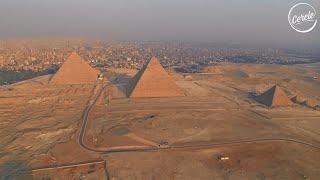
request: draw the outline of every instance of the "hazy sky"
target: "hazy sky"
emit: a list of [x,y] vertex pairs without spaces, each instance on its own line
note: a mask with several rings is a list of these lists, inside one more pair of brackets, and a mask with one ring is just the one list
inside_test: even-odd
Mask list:
[[[295,32],[290,26],[287,20],[287,15],[290,8],[297,2],[302,2],[294,0],[0,0],[0,37],[17,37],[58,36],[87,37],[117,40],[179,40],[190,41],[252,43],[267,44],[275,44],[301,46],[308,44],[315,44],[320,45],[320,22],[311,33],[302,34]],[[320,4],[318,0],[308,0],[316,9],[318,14],[320,14]]]

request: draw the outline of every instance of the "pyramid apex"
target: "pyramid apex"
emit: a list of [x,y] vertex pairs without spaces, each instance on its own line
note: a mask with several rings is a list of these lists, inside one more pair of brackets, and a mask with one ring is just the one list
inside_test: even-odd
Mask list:
[[151,61],[153,60],[153,61],[157,60],[158,62],[158,58],[156,56],[152,56]]
[[81,59],[81,58],[77,52],[73,51],[68,57],[67,59]]
[[268,106],[288,106],[292,104],[291,100],[289,99],[285,93],[281,88],[280,86],[276,85],[274,85],[269,89],[260,95],[261,96],[256,97],[256,100],[263,104],[264,104]]
[[76,52],[72,52],[67,59],[61,66],[57,72],[52,78],[49,83],[56,84],[92,84],[96,82],[99,72],[91,67],[88,63],[81,58]]
[[148,64],[152,64],[156,63],[160,64],[160,63],[157,57],[153,56],[150,60]]
[[79,54],[75,51],[74,51],[69,55],[77,55]]
[[164,69],[156,57],[152,57],[143,67],[131,80],[128,85],[127,90],[127,96],[130,97],[165,97],[184,96],[183,91],[177,86],[172,78],[168,74]]
[[280,89],[281,89],[279,85],[275,84],[273,87],[273,88]]

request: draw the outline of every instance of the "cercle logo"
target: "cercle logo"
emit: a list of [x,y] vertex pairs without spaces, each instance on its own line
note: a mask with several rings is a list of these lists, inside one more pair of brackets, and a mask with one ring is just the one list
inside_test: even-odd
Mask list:
[[292,7],[291,8],[288,14],[288,20],[291,27],[296,31],[302,33],[306,33],[311,31],[316,27],[317,21],[317,16],[316,11],[314,7],[307,3],[299,3],[297,4],[296,4]]

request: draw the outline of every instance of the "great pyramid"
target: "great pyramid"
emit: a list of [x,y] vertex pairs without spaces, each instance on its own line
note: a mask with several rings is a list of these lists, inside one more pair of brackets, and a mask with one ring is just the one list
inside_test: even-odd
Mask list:
[[62,65],[58,71],[52,78],[50,82],[52,84],[90,84],[94,83],[97,79],[99,72],[91,67],[88,63],[83,60],[77,53],[73,52]]
[[183,91],[177,86],[172,78],[168,74],[161,65],[156,57],[153,57],[149,62],[145,64],[141,70],[131,79],[127,88],[127,93],[126,93],[128,97],[167,97],[184,96]]
[[265,92],[255,98],[257,101],[270,107],[281,106],[289,106],[293,104],[292,102],[287,96],[284,92],[279,86],[276,85],[274,86]]

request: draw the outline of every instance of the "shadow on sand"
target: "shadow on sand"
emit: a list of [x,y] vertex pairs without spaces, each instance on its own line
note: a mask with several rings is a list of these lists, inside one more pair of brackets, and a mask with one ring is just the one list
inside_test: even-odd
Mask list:
[[5,164],[0,165],[0,180],[31,180],[33,179],[32,172],[31,168],[28,166],[27,162],[19,160],[13,160],[15,161],[10,161],[5,163]]
[[126,96],[128,95],[128,90],[127,88],[129,83],[131,79],[131,77],[127,75],[123,74],[118,74],[118,75],[111,78],[109,78],[111,83],[118,89],[116,90],[118,90]]

